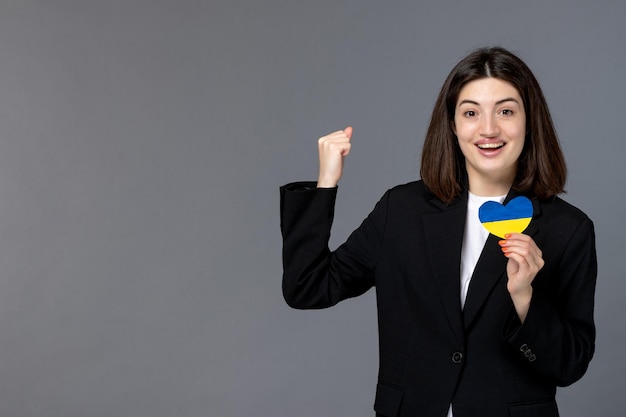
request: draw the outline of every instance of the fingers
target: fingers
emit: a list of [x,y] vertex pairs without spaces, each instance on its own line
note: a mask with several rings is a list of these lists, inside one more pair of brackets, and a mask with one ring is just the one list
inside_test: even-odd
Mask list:
[[320,152],[324,152],[326,154],[331,154],[338,151],[343,155],[348,155],[344,152],[349,152],[350,148],[350,141],[352,134],[353,128],[349,126],[344,129],[345,130],[340,130],[319,138],[318,145]]
[[507,273],[509,281],[507,287],[512,295],[527,292],[531,289],[530,287],[536,275],[543,267],[545,263],[542,257],[542,252],[531,237],[523,234],[511,234],[506,236],[506,240],[501,240],[499,243],[504,254],[509,260],[507,267]]
[[350,125],[343,130],[337,131],[322,137],[318,141],[318,147],[320,168],[317,187],[335,187],[342,175],[343,169],[343,159],[349,154],[351,147],[350,141],[353,129]]
[[510,271],[516,273],[510,275],[509,278],[513,278],[521,284],[525,284],[530,285],[530,284],[536,275],[541,269],[543,265],[543,260],[538,260],[532,257],[526,257],[514,252],[509,252],[504,255],[509,259],[509,262],[513,261],[516,265],[508,269]]
[[351,126],[347,126],[343,131],[349,139],[351,138],[353,130],[353,127]]
[[507,239],[499,242],[503,252],[508,258],[513,257],[519,262],[524,262],[530,266],[534,270],[538,271],[543,267],[544,263],[542,256],[542,252],[531,237],[520,233],[506,234]]

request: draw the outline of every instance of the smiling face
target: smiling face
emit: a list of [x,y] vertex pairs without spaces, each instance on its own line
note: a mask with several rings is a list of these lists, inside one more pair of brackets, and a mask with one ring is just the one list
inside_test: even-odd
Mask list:
[[467,83],[461,90],[455,106],[454,131],[465,160],[470,189],[474,194],[486,196],[504,195],[508,192],[516,176],[518,159],[523,149],[526,131],[526,118],[523,102],[516,88],[508,82],[495,78],[482,78]]

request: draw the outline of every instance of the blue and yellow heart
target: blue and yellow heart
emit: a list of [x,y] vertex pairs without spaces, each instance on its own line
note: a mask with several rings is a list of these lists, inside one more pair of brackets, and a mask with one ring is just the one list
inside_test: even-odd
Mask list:
[[525,197],[521,196],[513,199],[504,205],[494,201],[485,202],[479,209],[479,220],[490,233],[504,239],[506,234],[511,233],[521,233],[526,229],[532,219],[533,211],[533,207],[531,201]]

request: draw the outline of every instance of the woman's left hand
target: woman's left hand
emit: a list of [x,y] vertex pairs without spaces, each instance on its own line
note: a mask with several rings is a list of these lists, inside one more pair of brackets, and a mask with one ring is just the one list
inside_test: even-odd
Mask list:
[[528,311],[532,294],[532,283],[537,273],[541,270],[545,263],[542,257],[542,252],[530,236],[518,233],[506,234],[506,239],[499,242],[504,254],[508,259],[507,268],[507,274],[508,278],[507,289],[511,296],[519,317],[523,323]]

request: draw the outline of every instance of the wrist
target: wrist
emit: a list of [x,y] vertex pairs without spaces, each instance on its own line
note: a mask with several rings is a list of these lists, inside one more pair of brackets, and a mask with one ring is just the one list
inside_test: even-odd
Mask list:
[[318,179],[316,187],[319,188],[333,188],[337,186],[338,182],[338,181],[330,179],[318,178]]
[[516,311],[519,318],[522,323],[524,322],[529,309],[532,297],[532,287],[528,287],[530,288],[521,291],[515,292],[511,292],[510,295],[514,305]]

